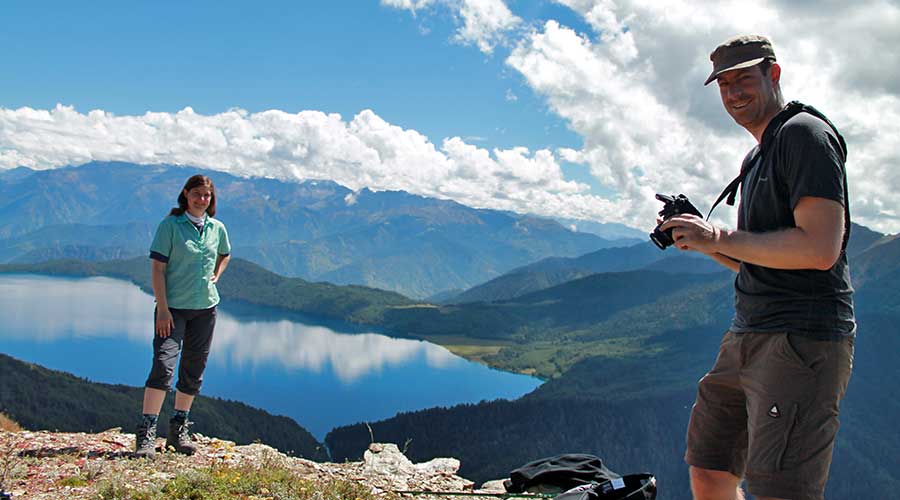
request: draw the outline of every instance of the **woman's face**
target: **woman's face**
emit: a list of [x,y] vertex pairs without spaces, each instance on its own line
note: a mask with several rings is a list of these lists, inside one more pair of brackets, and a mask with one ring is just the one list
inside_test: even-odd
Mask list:
[[210,187],[201,185],[184,191],[185,196],[188,202],[188,210],[195,215],[205,213],[210,204],[212,198],[213,192]]

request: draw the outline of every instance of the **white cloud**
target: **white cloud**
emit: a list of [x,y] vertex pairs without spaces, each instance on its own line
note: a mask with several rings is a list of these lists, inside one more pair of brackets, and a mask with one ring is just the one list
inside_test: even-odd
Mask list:
[[[552,21],[524,36],[506,62],[521,73],[529,85],[585,140],[581,151],[559,151],[563,159],[588,163],[595,178],[618,193],[630,213],[607,218],[636,225],[658,207],[647,194],[651,191],[685,192],[705,206],[712,202],[725,182],[735,174],[742,156],[754,142],[750,136],[731,121],[722,109],[715,86],[702,87],[710,66],[707,55],[717,43],[737,33],[762,33],[772,37],[783,71],[782,83],[787,99],[799,99],[819,107],[831,117],[848,139],[852,213],[855,220],[882,231],[900,231],[897,207],[900,173],[896,168],[900,147],[900,59],[900,6],[877,0],[852,3],[835,2],[825,9],[820,2],[727,2],[705,3],[682,1],[654,2],[643,0],[559,0],[583,16],[595,33],[590,39]],[[720,217],[733,222],[733,211],[718,209]]]
[[652,70],[645,65],[624,66],[606,52],[607,46],[594,43],[551,20],[541,32],[535,32],[512,52],[507,62],[525,76],[528,84],[538,92],[546,96],[552,109],[567,120],[575,131],[585,139],[582,151],[561,150],[560,155],[568,161],[589,164],[592,173],[601,183],[614,189],[620,197],[616,204],[619,210],[605,218],[642,227],[653,221],[659,205],[653,198],[654,192],[687,193],[696,199],[703,195],[714,196],[734,170],[718,171],[709,167],[734,160],[730,151],[741,148],[741,139],[693,135],[692,125],[655,95],[650,87],[641,83]]
[[[900,187],[900,120],[900,5],[886,0],[864,0],[859,2],[782,0],[701,2],[688,0],[555,0],[580,15],[593,32],[586,36],[553,20],[538,23],[533,31],[509,33],[519,37],[506,61],[585,142],[581,151],[561,150],[556,153],[568,161],[585,163],[599,182],[617,193],[616,200],[603,200],[603,205],[617,208],[600,219],[645,227],[658,208],[652,192],[686,192],[703,207],[712,202],[723,185],[736,173],[744,153],[753,145],[752,137],[733,123],[722,108],[715,88],[701,85],[710,69],[708,55],[718,42],[739,33],[760,33],[772,37],[783,71],[782,83],[787,100],[798,99],[814,105],[830,116],[848,139],[851,206],[855,220],[881,231],[900,232],[900,214],[896,209]],[[733,224],[734,210],[719,208],[718,219]],[[461,14],[463,3],[447,1]]]
[[458,12],[463,20],[463,25],[458,32],[456,39],[464,43],[474,43],[483,53],[491,53],[495,45],[501,42],[505,33],[512,29],[521,22],[521,19],[514,15],[502,0],[464,0]]
[[588,186],[565,179],[555,154],[548,150],[531,151],[521,148],[487,150],[470,144],[457,137],[444,139],[439,148],[420,133],[388,123],[369,109],[359,113],[348,122],[339,115],[306,110],[295,114],[274,110],[251,114],[239,109],[213,115],[201,115],[188,108],[176,113],[149,113],[139,116],[120,116],[97,110],[84,114],[71,107],[59,105],[52,110],[0,109],[0,167],[26,166],[41,169],[98,161],[187,164],[248,176],[264,176],[290,180],[328,178],[355,190],[366,187],[377,190],[404,190],[415,194],[455,200],[466,205],[556,216],[600,218],[605,201],[590,195]]
[[522,20],[511,12],[503,0],[382,0],[382,5],[407,10],[416,15],[416,12],[428,6],[440,4],[448,7],[460,23],[454,39],[463,44],[473,44],[484,53],[488,54],[492,53],[496,45],[504,43],[506,35],[521,24]]
[[430,4],[434,3],[434,0],[381,0],[381,4],[383,5],[401,9],[409,10],[415,13],[415,11],[426,7]]

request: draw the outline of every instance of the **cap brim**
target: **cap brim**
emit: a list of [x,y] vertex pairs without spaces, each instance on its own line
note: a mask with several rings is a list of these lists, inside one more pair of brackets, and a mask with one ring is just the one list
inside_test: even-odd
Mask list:
[[761,57],[745,61],[740,63],[723,69],[717,70],[714,69],[705,82],[703,86],[707,85],[716,79],[718,75],[725,72],[733,70],[746,68],[751,67],[760,63],[766,59],[766,57]]

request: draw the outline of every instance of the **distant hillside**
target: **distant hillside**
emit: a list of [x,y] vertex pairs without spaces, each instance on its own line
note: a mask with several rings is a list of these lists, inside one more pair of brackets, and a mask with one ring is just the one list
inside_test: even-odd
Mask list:
[[725,268],[722,265],[710,259],[695,253],[679,252],[667,255],[665,258],[655,261],[641,268],[643,270],[652,271],[671,274],[675,273],[682,274],[702,274],[722,272]]
[[449,303],[486,302],[508,300],[529,293],[544,289],[595,273],[618,272],[639,269],[666,256],[649,241],[631,246],[602,249],[574,258],[550,257],[512,270],[487,282],[469,289],[453,298]]
[[900,314],[900,267],[900,237],[895,235],[882,238],[856,257],[851,264],[851,269],[853,284],[857,291],[855,296],[857,309],[870,312]]
[[[444,303],[457,304],[472,302],[487,302],[507,300],[593,274],[644,269],[667,273],[681,274],[688,273],[711,273],[721,271],[721,266],[699,254],[692,252],[680,252],[671,248],[663,252],[647,240],[634,246],[606,248],[574,258],[551,257],[512,270],[498,277],[476,286],[449,298],[442,297]],[[848,255],[853,258],[881,240],[884,235],[854,223],[851,232],[851,238],[848,244]]]
[[45,226],[25,234],[5,239],[0,239],[0,262],[29,263],[63,259],[74,259],[97,261],[129,258],[147,254],[147,248],[135,246],[134,241],[152,239],[155,226],[147,224],[113,225],[61,224]]
[[[96,383],[62,372],[51,370],[0,354],[0,412],[5,413],[27,429],[45,430],[97,432],[119,426],[131,433],[139,420],[144,388]],[[293,455],[321,461],[327,459],[323,446],[308,432],[287,416],[275,416],[239,402],[197,396],[191,411],[192,419],[197,421],[194,431],[247,445],[258,440]],[[161,416],[162,422],[167,421],[172,396]],[[160,435],[165,436],[167,431],[166,425],[159,425]]]
[[851,237],[848,242],[847,253],[850,258],[855,257],[883,239],[885,235],[855,223],[851,223]]
[[[576,258],[552,257],[513,270],[499,277],[472,288],[452,298],[448,303],[459,303],[483,301],[487,302],[508,300],[594,274],[648,269],[669,274],[689,274],[719,272],[724,269],[717,264],[713,266],[707,265],[700,260],[708,260],[697,254],[680,253],[674,250],[662,251],[650,242],[643,242],[632,246],[608,248],[589,253]],[[681,264],[684,266],[653,266],[664,259],[676,259],[669,264]]]
[[575,256],[618,244],[586,232],[575,232],[555,221],[494,210],[475,209],[447,200],[432,199],[400,192],[353,191],[329,181],[284,182],[272,179],[242,178],[223,173],[188,167],[93,162],[82,166],[39,171],[20,168],[0,175],[0,262],[35,262],[45,259],[78,258],[91,261],[145,255],[155,227],[175,204],[177,195],[186,178],[196,173],[208,174],[217,184],[218,216],[228,227],[236,256],[241,256],[279,274],[339,284],[356,284],[396,291],[411,297],[423,298],[445,290],[469,288],[522,265],[550,256]]
[[385,312],[385,326],[388,331],[404,332],[448,347],[451,351],[505,370],[532,374],[546,379],[558,377],[581,360],[595,356],[616,358],[639,356],[648,349],[653,352],[661,347],[650,342],[661,326],[675,327],[719,318],[719,314],[727,315],[731,300],[727,292],[731,282],[730,273],[672,275],[646,271],[596,274],[511,300],[491,303],[472,303],[426,308],[393,309]]
[[590,220],[558,218],[556,220],[567,227],[573,228],[577,231],[591,233],[610,240],[616,240],[631,241],[635,244],[642,241],[647,238],[647,232],[617,223],[602,223]]

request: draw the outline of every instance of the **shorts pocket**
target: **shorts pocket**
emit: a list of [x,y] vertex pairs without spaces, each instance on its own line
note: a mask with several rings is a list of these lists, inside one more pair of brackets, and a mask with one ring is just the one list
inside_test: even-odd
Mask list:
[[[785,333],[783,336],[782,348],[781,350],[788,360],[807,371],[811,373],[815,373],[814,366],[821,356],[821,349],[816,349],[819,342],[802,336],[797,334]],[[813,351],[819,351],[818,353]]]
[[775,466],[775,470],[779,472],[784,470],[784,460],[792,435],[797,427],[798,409],[798,404],[794,403],[791,407],[788,416],[788,423],[786,426],[777,456]]

